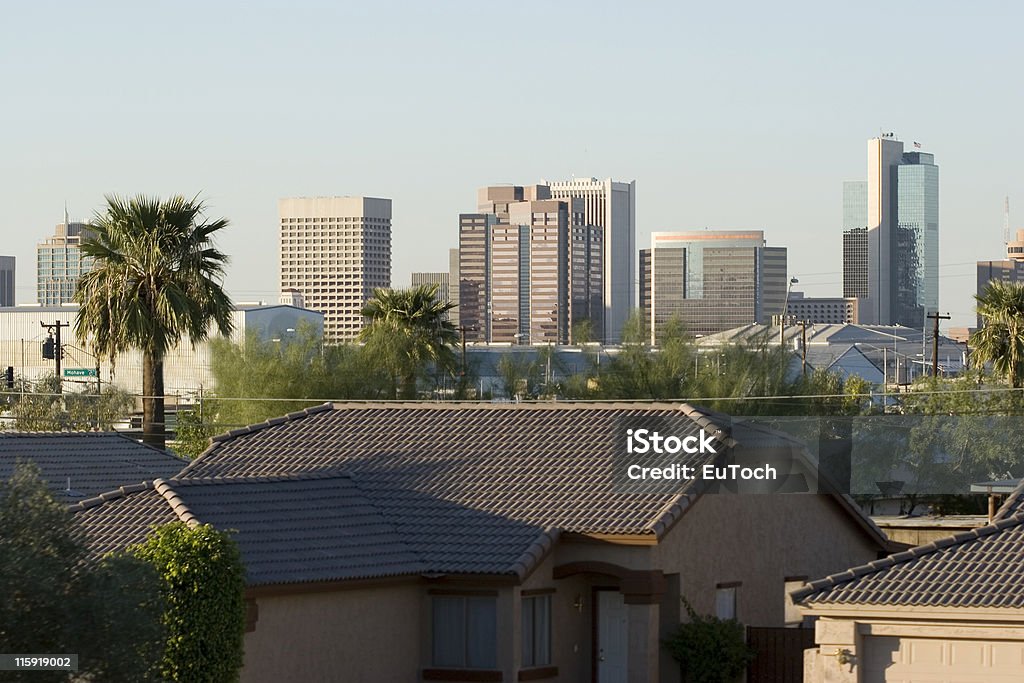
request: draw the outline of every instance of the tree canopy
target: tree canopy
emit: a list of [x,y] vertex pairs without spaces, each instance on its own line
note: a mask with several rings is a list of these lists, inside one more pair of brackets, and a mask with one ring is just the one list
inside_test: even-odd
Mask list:
[[232,331],[232,305],[221,284],[228,257],[214,246],[213,236],[228,225],[227,219],[206,220],[204,202],[176,195],[166,200],[141,195],[129,198],[107,196],[107,207],[90,222],[81,250],[94,261],[93,269],[81,278],[74,300],[80,305],[75,324],[80,337],[87,338],[93,352],[114,362],[115,354],[136,348],[143,354],[143,440],[162,449],[164,445],[163,359],[167,351],[187,337],[193,345],[207,338],[212,326],[225,335]]
[[437,299],[438,284],[417,286],[407,289],[375,289],[372,297],[361,311],[368,321],[358,338],[365,343],[366,351],[379,367],[384,368],[394,380],[394,398],[416,399],[417,380],[432,369],[452,375],[456,366],[453,348],[459,340],[456,328],[447,318],[446,314],[455,304]]

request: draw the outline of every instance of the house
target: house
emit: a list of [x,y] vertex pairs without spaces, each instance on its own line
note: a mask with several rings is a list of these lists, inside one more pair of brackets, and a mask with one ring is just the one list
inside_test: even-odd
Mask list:
[[109,491],[125,483],[172,477],[189,462],[168,452],[139,442],[125,435],[115,432],[0,432],[0,481],[9,479],[19,461],[31,461],[39,468],[41,477],[47,484],[58,501],[71,503]]
[[791,595],[806,614],[817,618],[815,650],[809,650],[805,662],[805,683],[872,681],[983,681],[997,683],[1024,681],[1024,486],[1019,486],[1003,505],[989,525],[941,539],[814,581]]
[[644,428],[692,447],[671,457],[682,467],[718,464],[744,440],[789,474],[786,485],[815,491],[813,473],[785,461],[797,451],[790,437],[740,425],[684,404],[632,403],[584,404],[326,404],[216,437],[210,448],[172,479],[123,488],[75,506],[96,553],[142,540],[151,525],[176,519],[234,530],[247,569],[249,618],[242,681],[311,680],[400,681],[678,681],[678,669],[659,644],[680,621],[684,596],[698,612],[732,616],[751,626],[799,625],[785,594],[807,578],[875,559],[891,550],[887,540],[847,496],[826,494],[736,494],[706,480],[663,481],[629,479],[629,440]]

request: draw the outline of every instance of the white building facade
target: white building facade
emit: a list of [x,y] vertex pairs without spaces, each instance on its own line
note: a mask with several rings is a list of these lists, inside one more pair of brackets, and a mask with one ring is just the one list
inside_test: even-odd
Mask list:
[[307,307],[323,314],[325,340],[340,341],[356,338],[365,323],[360,311],[371,297],[374,289],[391,287],[391,230],[392,204],[390,199],[363,197],[299,197],[279,199],[280,239],[280,291],[294,290],[300,293]]
[[603,229],[603,258],[604,340],[607,344],[620,342],[623,326],[636,304],[637,258],[636,231],[636,181],[618,182],[609,179],[583,178],[559,182],[548,182],[552,199],[579,198],[583,200],[584,225],[598,226]]
[[[36,380],[55,371],[55,361],[42,358],[42,345],[48,335],[47,325],[72,323],[70,327],[61,328],[61,341],[64,351],[62,370],[65,391],[74,391],[96,385],[95,369],[99,368],[99,381],[102,386],[110,383],[138,396],[142,391],[142,355],[137,351],[118,354],[112,366],[106,358],[97,359],[86,351],[90,348],[75,333],[74,323],[78,308],[74,305],[52,307],[30,306],[0,308],[0,366],[14,368],[16,376]],[[285,305],[239,305],[233,313],[234,331],[230,338],[235,343],[241,343],[249,332],[265,340],[286,340],[304,326],[311,326],[322,335],[324,317],[318,312]],[[211,368],[210,341],[201,342],[194,347],[187,338],[168,353],[164,362],[164,382],[166,395],[188,396],[216,388]]]

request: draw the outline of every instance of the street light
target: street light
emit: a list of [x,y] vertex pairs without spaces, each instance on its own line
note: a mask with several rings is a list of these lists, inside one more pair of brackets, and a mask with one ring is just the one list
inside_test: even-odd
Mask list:
[[786,292],[783,309],[780,319],[780,338],[779,336],[780,346],[784,346],[784,329],[788,311],[788,301],[792,285],[800,283],[799,282],[798,278],[794,276],[789,281]]

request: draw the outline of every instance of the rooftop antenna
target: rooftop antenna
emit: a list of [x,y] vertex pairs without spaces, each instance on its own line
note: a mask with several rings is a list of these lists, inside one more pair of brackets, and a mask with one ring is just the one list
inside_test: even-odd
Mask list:
[[1004,246],[1008,246],[1010,239],[1010,222],[1009,217],[1010,213],[1009,204],[1009,198],[1007,195],[1004,200],[1004,215],[1003,228]]

